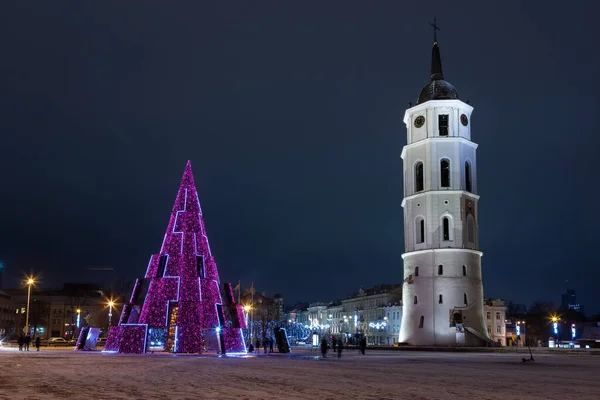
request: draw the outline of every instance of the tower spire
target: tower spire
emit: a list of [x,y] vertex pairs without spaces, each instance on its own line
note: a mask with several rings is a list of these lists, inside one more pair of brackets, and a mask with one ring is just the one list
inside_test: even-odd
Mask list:
[[432,53],[431,72],[431,81],[438,80],[443,80],[444,78],[442,68],[440,51],[438,46],[437,37],[437,33],[440,29],[436,22],[436,18],[434,18],[434,22],[429,24],[433,27],[434,37]]

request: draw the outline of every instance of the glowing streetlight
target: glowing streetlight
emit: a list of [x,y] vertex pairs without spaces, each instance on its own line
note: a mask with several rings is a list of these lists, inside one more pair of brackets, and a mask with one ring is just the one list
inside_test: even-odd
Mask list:
[[30,298],[31,288],[35,283],[35,278],[31,276],[27,279],[26,283],[28,287],[27,307],[26,312],[26,325],[25,327],[26,335],[30,335],[29,328],[29,318]]
[[112,299],[108,301],[109,311],[108,317],[109,321],[108,324],[110,330],[111,323],[112,311],[112,309],[115,304],[115,303]]
[[251,306],[249,305],[244,306],[243,308],[245,312],[249,312],[251,310]]
[[79,328],[80,326],[80,317],[81,309],[77,308],[79,309],[76,309],[77,314],[76,327]]

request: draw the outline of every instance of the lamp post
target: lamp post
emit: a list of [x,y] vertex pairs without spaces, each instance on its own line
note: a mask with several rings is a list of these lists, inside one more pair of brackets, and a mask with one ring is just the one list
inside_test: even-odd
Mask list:
[[109,300],[108,303],[109,308],[108,321],[108,326],[110,330],[111,325],[112,309],[115,304],[113,300]]
[[29,315],[30,301],[31,287],[35,282],[33,277],[29,277],[26,283],[27,283],[28,287],[27,305],[26,314],[26,324],[25,329],[26,335],[29,335]]
[[[243,308],[246,314],[246,321],[247,323],[249,311],[253,308],[249,305],[245,305]],[[252,326],[251,324],[249,331],[250,329],[250,343],[252,343]]]

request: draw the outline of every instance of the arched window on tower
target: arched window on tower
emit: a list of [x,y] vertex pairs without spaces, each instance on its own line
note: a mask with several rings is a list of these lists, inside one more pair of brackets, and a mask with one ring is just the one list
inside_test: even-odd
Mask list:
[[444,217],[443,220],[443,240],[445,241],[449,241],[450,239],[450,222],[448,217]]
[[438,265],[438,275],[443,275],[443,265]]
[[414,296],[414,303],[415,305],[418,304],[417,296]]
[[443,295],[441,294],[439,294],[439,304],[443,304]]
[[414,276],[416,277],[419,276],[419,268],[417,265],[415,268],[415,272]]
[[442,159],[440,163],[440,169],[441,187],[450,187],[450,161],[447,159]]
[[415,192],[418,192],[423,191],[424,187],[423,163],[422,162],[418,162],[415,166]]
[[467,274],[467,269],[466,265],[464,265],[462,266],[463,276],[466,276]]
[[475,243],[475,234],[474,219],[472,215],[467,216],[467,242],[471,243]]
[[467,300],[467,295],[468,294],[464,293],[464,305],[468,305],[468,300],[467,302],[468,298]]
[[420,319],[419,328],[423,328],[424,322],[424,316],[422,315],[421,314]]
[[472,186],[471,171],[471,167],[469,162],[465,160],[465,190],[469,192],[472,192]]
[[425,242],[425,229],[424,218],[420,216],[416,219],[415,229],[416,237],[416,244],[420,244]]

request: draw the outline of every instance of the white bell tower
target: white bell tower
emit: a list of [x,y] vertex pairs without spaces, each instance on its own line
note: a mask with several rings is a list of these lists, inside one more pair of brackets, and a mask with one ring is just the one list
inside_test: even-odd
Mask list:
[[478,145],[471,141],[471,115],[474,108],[459,100],[457,91],[443,76],[440,52],[436,38],[437,26],[434,21],[434,40],[432,53],[431,80],[421,91],[416,105],[406,110],[404,120],[407,127],[407,143],[402,152],[404,175],[404,226],[405,238],[403,300],[403,313],[399,341],[415,345],[484,345],[489,339],[483,315],[483,293],[481,263],[482,254],[479,250],[478,229],[478,204],[476,150]]

